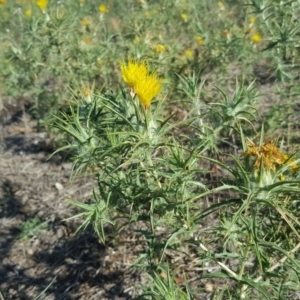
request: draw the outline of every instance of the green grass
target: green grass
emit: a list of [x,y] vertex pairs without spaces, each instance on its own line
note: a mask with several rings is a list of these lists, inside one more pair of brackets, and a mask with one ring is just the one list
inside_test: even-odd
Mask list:
[[25,221],[21,224],[19,228],[20,232],[19,234],[19,238],[23,240],[27,240],[38,235],[41,231],[47,230],[48,226],[37,217],[36,217],[29,220]]

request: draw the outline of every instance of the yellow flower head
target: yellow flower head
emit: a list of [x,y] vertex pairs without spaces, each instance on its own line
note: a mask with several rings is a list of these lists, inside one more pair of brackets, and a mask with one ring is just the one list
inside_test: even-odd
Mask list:
[[185,22],[187,20],[188,16],[186,13],[182,13],[181,16],[181,17]]
[[107,13],[109,11],[108,7],[104,4],[101,4],[101,6],[100,4],[98,8],[100,13],[103,14]]
[[225,10],[225,6],[224,6],[223,2],[219,1],[218,4],[219,9],[221,10]]
[[0,0],[0,7],[1,7],[6,4],[7,4],[7,0]]
[[158,94],[161,90],[161,79],[158,78],[156,73],[151,73],[153,74],[148,74],[138,81],[134,89],[136,94],[141,102],[147,111],[149,107],[153,98],[158,95]]
[[262,37],[260,33],[257,32],[253,34],[251,38],[254,44],[255,43],[259,43],[262,39]]
[[92,91],[90,87],[86,86],[80,91],[80,93],[82,97],[85,101],[90,103],[92,100]]
[[196,36],[195,37],[196,42],[197,41],[199,45],[203,45],[204,44],[204,40],[202,36],[198,35]]
[[83,18],[81,21],[82,26],[87,27],[91,24],[91,21],[87,18]]
[[139,63],[134,60],[130,60],[126,65],[123,61],[121,64],[121,69],[122,77],[124,81],[132,90],[137,96],[144,107],[148,109],[150,105],[153,98],[160,92],[161,88],[161,79],[159,79],[156,73],[149,73],[146,63],[144,62]]
[[256,18],[252,16],[252,17],[249,18],[249,22],[250,24],[254,24],[256,20]]
[[181,14],[181,19],[184,21],[188,20],[187,19],[187,14],[183,14],[185,13]]
[[191,49],[186,49],[184,53],[187,58],[190,59],[194,57],[194,51]]
[[288,160],[289,165],[291,165],[291,170],[294,171],[298,169],[298,165],[293,163],[295,160],[293,159],[287,160],[290,157],[287,155],[282,153],[274,143],[270,142],[264,142],[261,146],[257,146],[251,141],[247,144],[248,150],[243,154],[246,156],[252,156],[256,157],[254,164],[254,170],[259,171],[262,162],[264,167],[267,171],[271,171],[275,172],[277,167],[281,166]]
[[135,44],[139,44],[141,42],[141,38],[139,36],[135,36],[133,43]]
[[82,41],[83,41],[84,44],[88,45],[92,43],[92,39],[88,37],[84,37]]
[[129,87],[133,89],[136,85],[138,81],[146,75],[147,75],[148,71],[146,63],[144,62],[139,63],[134,60],[130,60],[127,64],[123,62],[121,64],[121,69],[122,77],[124,81]]
[[37,6],[44,12],[48,4],[48,0],[37,0],[36,3]]
[[32,13],[31,9],[26,9],[24,13],[24,15],[28,18],[30,18]]
[[154,51],[157,53],[161,53],[166,51],[166,47],[165,46],[161,44],[157,44],[154,48]]
[[103,60],[99,59],[98,58],[97,62],[96,62],[98,67],[101,67],[103,64]]
[[222,30],[221,34],[225,37],[229,37],[230,35],[230,31],[226,30],[228,29],[223,29],[225,30]]

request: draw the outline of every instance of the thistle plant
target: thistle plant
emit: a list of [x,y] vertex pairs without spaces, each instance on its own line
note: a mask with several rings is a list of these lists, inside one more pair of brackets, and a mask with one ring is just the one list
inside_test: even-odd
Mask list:
[[[186,85],[184,90],[194,106],[188,118],[178,124],[197,134],[192,137],[176,135],[176,124],[172,124],[170,118],[164,119],[162,113],[163,102],[159,93],[163,81],[155,73],[150,73],[146,61],[129,60],[120,64],[120,74],[129,89],[122,89],[116,94],[97,94],[85,89],[81,100],[71,106],[70,113],[57,116],[56,126],[71,137],[69,144],[58,150],[72,150],[74,167],[77,172],[87,169],[93,170],[98,183],[93,192],[93,203],[69,200],[82,211],[69,219],[80,217],[83,221],[79,229],[85,229],[90,223],[103,243],[107,240],[106,229],[110,226],[115,237],[127,227],[142,222],[145,227],[135,231],[143,236],[147,246],[135,263],[135,267],[146,271],[149,275],[149,286],[144,288],[144,299],[172,299],[176,297],[182,299],[192,299],[195,292],[190,283],[179,277],[174,266],[167,258],[168,251],[194,253],[196,257],[195,264],[199,266],[209,262],[223,272],[202,272],[200,279],[209,284],[211,278],[221,278],[230,284],[220,291],[214,290],[215,299],[228,292],[232,298],[263,297],[270,299],[275,295],[284,295],[292,289],[296,289],[298,269],[291,275],[288,270],[295,261],[293,257],[300,247],[296,228],[300,225],[294,214],[296,196],[300,191],[297,179],[298,160],[281,152],[274,143],[263,142],[263,132],[259,146],[245,139],[242,127],[251,123],[246,117],[255,118],[255,109],[250,106],[256,98],[252,83],[247,87],[239,84],[231,102],[228,95],[222,92],[225,104],[214,104],[209,108],[197,105],[195,96],[201,94],[202,85],[196,87],[198,81],[182,77],[181,81]],[[221,160],[219,145],[228,129],[238,135],[241,149],[240,154],[227,154],[226,161]],[[210,163],[227,172],[226,176],[212,183],[206,180]],[[199,224],[204,224],[210,215],[220,219],[213,227],[211,237],[199,233]],[[280,266],[282,274],[290,278],[292,285],[277,287],[278,279],[271,273]],[[204,204],[208,197],[219,197],[223,199],[205,208]],[[218,245],[218,251],[210,250],[210,243]],[[158,100],[156,107],[150,105],[155,96]],[[281,238],[282,231],[278,231],[278,225],[286,232]],[[269,278],[270,284],[263,281],[264,277]],[[222,122],[216,122],[216,114]],[[216,151],[212,151],[212,140]],[[184,283],[185,291],[179,286]]]
[[[258,24],[262,32],[265,42],[263,49],[264,57],[269,59],[271,66],[264,66],[264,69],[269,69],[267,73],[267,77],[275,79],[280,87],[278,90],[279,100],[274,105],[266,117],[267,122],[266,125],[274,128],[284,128],[288,131],[287,138],[288,146],[291,142],[291,136],[294,126],[293,114],[297,106],[299,93],[297,81],[298,73],[296,70],[298,65],[297,56],[295,50],[297,47],[297,40],[296,36],[300,34],[300,25],[298,16],[299,8],[299,1],[275,1],[277,2],[269,1],[253,0],[249,2],[249,7],[251,11],[255,16]],[[285,104],[284,99],[288,99]]]

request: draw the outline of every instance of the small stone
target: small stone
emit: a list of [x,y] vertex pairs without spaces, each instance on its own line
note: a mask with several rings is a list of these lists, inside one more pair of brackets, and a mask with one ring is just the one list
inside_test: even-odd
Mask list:
[[56,189],[59,191],[63,190],[64,187],[63,186],[61,183],[56,182],[55,185]]
[[60,228],[60,229],[57,230],[56,235],[57,238],[62,238],[64,235],[64,230]]
[[206,283],[205,286],[205,291],[208,292],[213,292],[214,291],[214,287],[213,284],[209,283]]
[[35,251],[31,248],[30,248],[28,249],[27,250],[27,254],[30,256],[34,255]]

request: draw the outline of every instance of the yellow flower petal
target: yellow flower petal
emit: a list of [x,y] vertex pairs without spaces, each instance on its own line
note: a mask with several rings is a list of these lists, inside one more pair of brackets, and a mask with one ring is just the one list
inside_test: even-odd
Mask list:
[[37,0],[36,3],[37,6],[44,12],[48,4],[48,0]]
[[188,16],[186,13],[182,13],[181,16],[181,17],[185,22],[187,20]]
[[[261,166],[261,161],[266,170],[275,172],[277,168],[281,166],[288,160],[289,156],[281,152],[275,144],[271,142],[264,142],[261,146],[257,146],[251,142],[251,144],[248,144],[248,148],[244,155],[247,156],[252,156],[256,157],[254,164],[254,168],[257,172]],[[298,165],[294,163],[295,159],[290,159],[288,162],[292,171],[299,169]]]
[[254,43],[259,43],[262,39],[262,37],[260,33],[254,33],[251,38]]
[[101,6],[100,4],[98,8],[100,13],[103,14],[107,13],[109,10],[107,6],[103,4],[101,4]]
[[159,44],[154,47],[154,51],[157,53],[161,53],[166,51],[166,47],[164,45],[160,44]]
[[121,69],[122,77],[124,81],[129,87],[134,88],[134,87],[139,80],[145,76],[148,72],[147,66],[145,62],[143,62],[139,63],[133,60],[130,60],[127,64],[123,62],[121,64]]
[[146,109],[148,109],[150,105],[153,98],[158,95],[158,94],[161,90],[161,80],[157,77],[156,73],[152,73],[152,74],[144,76],[142,79],[137,82],[134,88],[137,95],[139,99],[145,108]]
[[147,110],[150,105],[152,100],[160,91],[161,89],[161,79],[159,79],[156,73],[149,73],[146,62],[142,62],[138,63],[138,62],[134,60],[130,60],[127,64],[123,62],[121,62],[120,66],[123,80],[131,89],[137,96],[142,104]]

